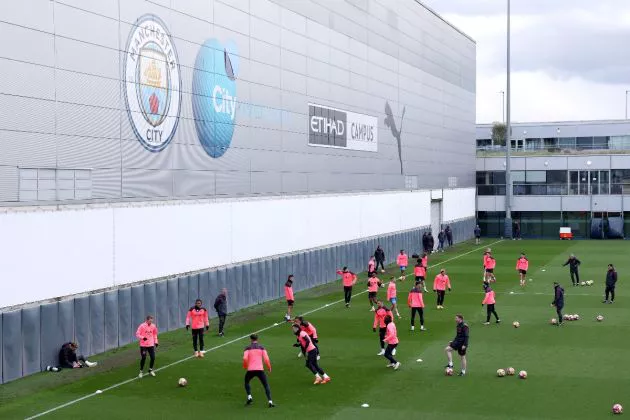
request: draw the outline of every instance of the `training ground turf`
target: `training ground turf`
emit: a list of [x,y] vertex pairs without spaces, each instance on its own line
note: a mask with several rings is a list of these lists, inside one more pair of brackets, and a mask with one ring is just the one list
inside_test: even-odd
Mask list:
[[[98,368],[40,374],[0,386],[0,419],[15,419],[36,415],[101,390],[106,391],[49,413],[43,418],[119,419],[252,418],[332,418],[513,419],[600,419],[609,417],[613,402],[630,406],[630,377],[628,373],[630,298],[625,282],[630,269],[630,243],[621,241],[500,241],[486,239],[482,245],[463,244],[429,259],[429,285],[440,267],[448,269],[454,291],[447,293],[444,310],[436,311],[434,294],[425,294],[426,332],[410,332],[406,295],[412,284],[411,277],[397,286],[403,320],[397,320],[400,343],[397,356],[402,365],[398,372],[386,368],[386,359],[376,356],[379,349],[377,333],[372,332],[373,315],[369,310],[366,292],[354,298],[350,310],[338,301],[343,297],[339,282],[296,294],[296,313],[317,310],[306,317],[318,328],[322,355],[320,364],[333,379],[329,384],[316,386],[296,348],[289,326],[281,321],[286,304],[276,301],[229,316],[226,337],[207,336],[207,349],[226,344],[207,353],[204,360],[189,359],[156,372],[158,377],[136,380],[138,348],[134,345],[92,358],[100,363]],[[233,341],[254,331],[272,326],[276,322],[281,323],[260,333],[260,341],[268,349],[273,365],[270,381],[276,408],[268,409],[262,387],[255,379],[252,384],[255,403],[249,407],[244,407],[242,352],[249,340]],[[454,314],[463,312],[470,327],[469,367],[466,377],[445,377],[443,348],[454,335]],[[482,248],[491,244],[497,263],[497,309],[503,324],[484,326],[485,310],[481,305]],[[192,355],[190,333],[182,330],[161,335],[156,368],[164,367]],[[555,312],[551,305],[554,280],[565,287],[565,313],[578,313],[582,318],[557,328],[548,324]],[[571,288],[567,267],[560,266],[572,252],[582,261],[581,278],[595,280],[595,286]],[[607,263],[615,263],[619,273],[616,302],[612,305],[601,304]],[[527,287],[521,291],[514,265],[520,251],[526,252],[530,262]],[[528,372],[528,380],[496,376],[496,369],[510,367]],[[188,378],[188,386],[180,389],[176,384],[179,377]],[[363,274],[354,292],[365,291]],[[600,313],[606,318],[599,324],[593,318]],[[511,327],[514,320],[520,321],[520,329]],[[396,270],[391,265],[383,280]],[[385,297],[385,289],[380,289],[378,297]],[[456,357],[454,370],[459,371],[459,362]]]

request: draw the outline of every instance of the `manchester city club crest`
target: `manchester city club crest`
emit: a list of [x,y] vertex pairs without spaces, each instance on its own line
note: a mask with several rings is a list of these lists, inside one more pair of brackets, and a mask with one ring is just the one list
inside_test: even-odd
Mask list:
[[154,15],[148,14],[139,18],[134,25],[128,39],[124,63],[124,93],[130,121],[136,136],[142,145],[151,152],[159,152],[169,144],[177,128],[180,113],[181,97],[181,83],[178,57],[171,37],[163,21]]

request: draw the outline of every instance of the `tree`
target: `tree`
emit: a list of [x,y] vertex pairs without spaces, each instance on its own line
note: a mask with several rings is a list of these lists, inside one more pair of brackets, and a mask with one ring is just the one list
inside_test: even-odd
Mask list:
[[492,128],[492,141],[493,145],[505,146],[506,142],[507,127],[506,124],[499,122],[494,122]]

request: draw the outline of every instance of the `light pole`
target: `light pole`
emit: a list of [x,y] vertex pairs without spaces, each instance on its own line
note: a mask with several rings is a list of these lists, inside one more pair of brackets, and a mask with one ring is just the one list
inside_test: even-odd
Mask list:
[[497,93],[500,93],[502,96],[502,121],[504,125],[505,123],[505,91],[501,91]]
[[511,168],[511,60],[510,23],[511,1],[507,0],[507,83],[506,90],[507,94],[506,119],[506,189],[505,206],[506,210],[504,231],[504,235],[507,239],[512,237],[512,188],[510,166]]
[[625,119],[628,120],[628,93],[630,93],[630,90],[626,90],[625,93]]

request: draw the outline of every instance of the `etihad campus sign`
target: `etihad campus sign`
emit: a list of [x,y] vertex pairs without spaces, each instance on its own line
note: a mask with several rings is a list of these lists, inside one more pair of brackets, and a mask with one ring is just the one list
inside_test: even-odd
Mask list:
[[378,148],[378,119],[374,117],[314,104],[309,104],[308,136],[308,142],[310,146],[333,147],[372,152],[377,152]]
[[124,91],[130,122],[137,138],[146,149],[152,152],[159,152],[168,146],[177,129],[181,106],[181,83],[178,57],[170,35],[163,21],[155,15],[147,14],[139,18],[134,25],[127,42],[123,69]]

